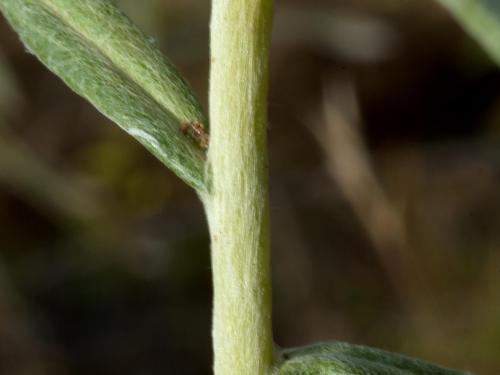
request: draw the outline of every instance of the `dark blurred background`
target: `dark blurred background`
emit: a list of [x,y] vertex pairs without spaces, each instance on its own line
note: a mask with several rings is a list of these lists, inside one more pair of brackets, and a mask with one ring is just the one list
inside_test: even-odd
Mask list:
[[[485,375],[500,374],[500,73],[485,53],[436,2],[428,0],[277,0],[271,62],[269,126],[275,334],[278,345],[293,346],[320,340],[336,339],[376,346]],[[0,375],[145,374],[211,374],[211,283],[208,235],[203,210],[195,194],[145,150],[66,87],[23,48],[14,32],[0,19]],[[157,41],[192,84],[204,106],[207,102],[209,0],[120,0],[120,7]]]

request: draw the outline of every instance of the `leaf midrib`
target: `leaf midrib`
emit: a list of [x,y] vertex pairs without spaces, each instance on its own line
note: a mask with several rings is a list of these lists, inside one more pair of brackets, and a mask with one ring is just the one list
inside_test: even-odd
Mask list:
[[[163,104],[161,98],[159,98],[152,92],[139,80],[135,76],[128,68],[126,64],[120,63],[119,59],[113,58],[114,54],[107,52],[101,43],[97,43],[90,35],[85,33],[71,22],[68,18],[64,17],[64,12],[60,12],[50,1],[44,0],[40,0],[40,6],[44,8],[55,17],[61,21],[65,25],[82,38],[84,42],[92,47],[108,60],[111,62],[111,66],[115,67],[116,71],[134,84],[146,95],[156,103],[159,107],[168,112],[171,117],[176,119],[180,124],[181,121],[172,111]],[[197,146],[194,142],[192,146]]]

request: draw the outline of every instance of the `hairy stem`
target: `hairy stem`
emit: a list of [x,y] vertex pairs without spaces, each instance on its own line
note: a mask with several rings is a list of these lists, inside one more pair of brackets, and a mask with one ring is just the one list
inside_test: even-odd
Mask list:
[[269,375],[272,369],[273,351],[271,320],[271,290],[267,177],[266,116],[269,35],[272,15],[272,0],[213,0],[211,31],[210,118],[211,126],[211,136],[208,154],[212,183],[211,192],[203,197],[211,231],[214,292],[213,336],[215,361],[214,370],[216,375]]

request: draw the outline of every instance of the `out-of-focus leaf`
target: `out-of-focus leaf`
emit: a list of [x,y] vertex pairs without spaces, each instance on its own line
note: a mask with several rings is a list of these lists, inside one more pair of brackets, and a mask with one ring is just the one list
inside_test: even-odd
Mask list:
[[496,0],[437,0],[452,12],[454,16],[463,26],[483,47],[496,63],[500,65],[500,1]]
[[[18,105],[22,100],[22,96],[15,76],[6,60],[0,50],[0,118],[7,115],[13,111]],[[0,123],[0,127],[4,125],[3,123]]]
[[471,375],[468,373],[449,369],[421,360],[373,348],[339,342],[323,342],[307,346],[283,350],[281,354],[283,361],[279,366],[278,375],[284,375]]
[[[0,131],[0,187],[8,187],[11,191],[42,211],[65,220],[80,221],[94,220],[99,215],[101,208],[97,191],[83,184],[74,176],[54,170],[47,165],[20,140],[8,132]],[[3,124],[0,120],[0,129]]]
[[90,101],[98,109],[135,138],[187,183],[200,191],[207,191],[204,175],[205,165],[204,156],[206,144],[201,144],[196,138],[197,132],[180,131],[190,124],[207,126],[206,118],[188,86],[171,63],[162,55],[151,39],[145,37],[131,21],[109,0],[0,0],[0,9],[26,45],[48,68],[58,75],[75,91]]

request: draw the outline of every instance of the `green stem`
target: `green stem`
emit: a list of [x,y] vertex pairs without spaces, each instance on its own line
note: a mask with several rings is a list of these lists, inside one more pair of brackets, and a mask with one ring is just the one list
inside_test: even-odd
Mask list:
[[211,233],[214,288],[213,336],[214,348],[214,371],[216,375],[268,375],[272,372],[273,351],[271,317],[271,290],[267,177],[266,113],[268,66],[268,53],[272,12],[272,0],[213,0],[211,28],[210,120],[211,126],[210,145],[208,156],[212,186],[210,193],[203,196]]

